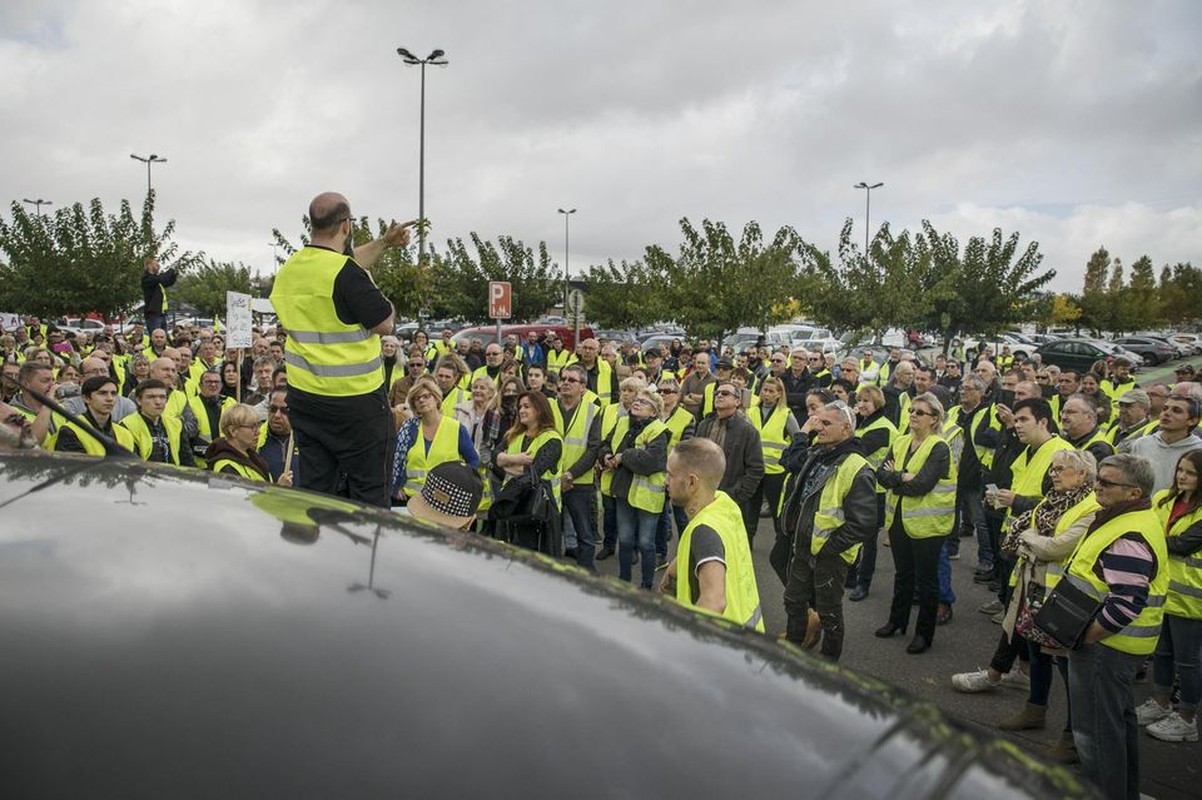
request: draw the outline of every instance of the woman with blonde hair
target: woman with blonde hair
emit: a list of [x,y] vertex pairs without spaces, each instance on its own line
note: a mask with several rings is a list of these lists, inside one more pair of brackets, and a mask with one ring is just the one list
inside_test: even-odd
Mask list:
[[[221,435],[210,444],[204,455],[206,469],[218,474],[232,475],[259,482],[272,482],[268,464],[256,450],[260,428],[263,424],[255,408],[246,404],[238,403],[228,407],[221,415],[218,426]],[[286,469],[277,483],[282,486],[292,486],[292,472]]]
[[781,534],[779,515],[780,499],[786,476],[786,471],[780,462],[783,452],[802,429],[786,402],[786,392],[782,379],[769,374],[761,385],[758,405],[747,410],[747,416],[760,435],[765,472],[764,476],[751,500],[751,507],[758,513],[766,497],[777,537]]
[[420,492],[428,472],[442,463],[464,462],[473,468],[478,467],[479,459],[469,433],[459,420],[442,414],[442,394],[436,382],[426,375],[415,380],[407,396],[407,404],[414,416],[406,421],[397,434],[394,454],[392,496],[402,503]]

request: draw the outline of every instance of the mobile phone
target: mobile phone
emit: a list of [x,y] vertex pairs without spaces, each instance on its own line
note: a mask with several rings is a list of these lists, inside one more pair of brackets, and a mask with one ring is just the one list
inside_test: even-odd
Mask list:
[[996,493],[1000,491],[999,487],[995,483],[991,483],[986,486],[987,491],[991,493]]
[[1008,408],[1013,406],[1015,399],[1015,394],[1014,390],[1002,390],[1000,394],[1000,402],[1008,407]]

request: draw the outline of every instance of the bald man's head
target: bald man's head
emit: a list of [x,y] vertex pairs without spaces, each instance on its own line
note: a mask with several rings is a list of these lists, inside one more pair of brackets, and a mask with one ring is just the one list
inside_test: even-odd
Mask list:
[[342,222],[350,218],[350,210],[349,203],[344,196],[336,192],[323,192],[312,200],[309,209],[309,215],[312,232],[314,236],[325,237],[333,236]]
[[724,452],[721,447],[708,438],[694,438],[680,442],[673,451],[672,456],[677,470],[682,473],[695,475],[702,486],[711,491],[717,489],[724,475],[726,460]]

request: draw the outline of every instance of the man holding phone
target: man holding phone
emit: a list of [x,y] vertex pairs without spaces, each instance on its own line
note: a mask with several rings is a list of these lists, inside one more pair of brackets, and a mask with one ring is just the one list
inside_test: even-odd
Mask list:
[[407,245],[413,221],[402,224],[393,223],[382,237],[355,248],[353,241],[354,218],[344,195],[328,191],[315,197],[309,207],[312,243],[297,252],[281,267],[270,298],[288,335],[284,358],[288,366],[289,412],[300,457],[301,488],[334,495],[341,475],[346,475],[346,494],[353,499],[388,508],[393,429],[392,417],[387,400],[379,335],[392,333],[396,311],[374,282],[369,271],[388,248]]

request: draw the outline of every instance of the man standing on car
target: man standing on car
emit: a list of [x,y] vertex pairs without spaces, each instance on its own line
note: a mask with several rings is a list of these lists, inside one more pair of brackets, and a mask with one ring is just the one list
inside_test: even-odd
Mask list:
[[288,366],[289,413],[300,455],[300,488],[334,495],[341,474],[345,474],[347,493],[352,499],[388,508],[393,426],[385,389],[379,336],[392,332],[396,312],[371,278],[370,269],[388,248],[407,245],[410,226],[393,223],[382,237],[359,247],[353,247],[353,217],[346,197],[328,191],[317,196],[309,206],[313,242],[293,255],[280,269],[270,298],[288,335],[284,359]]

